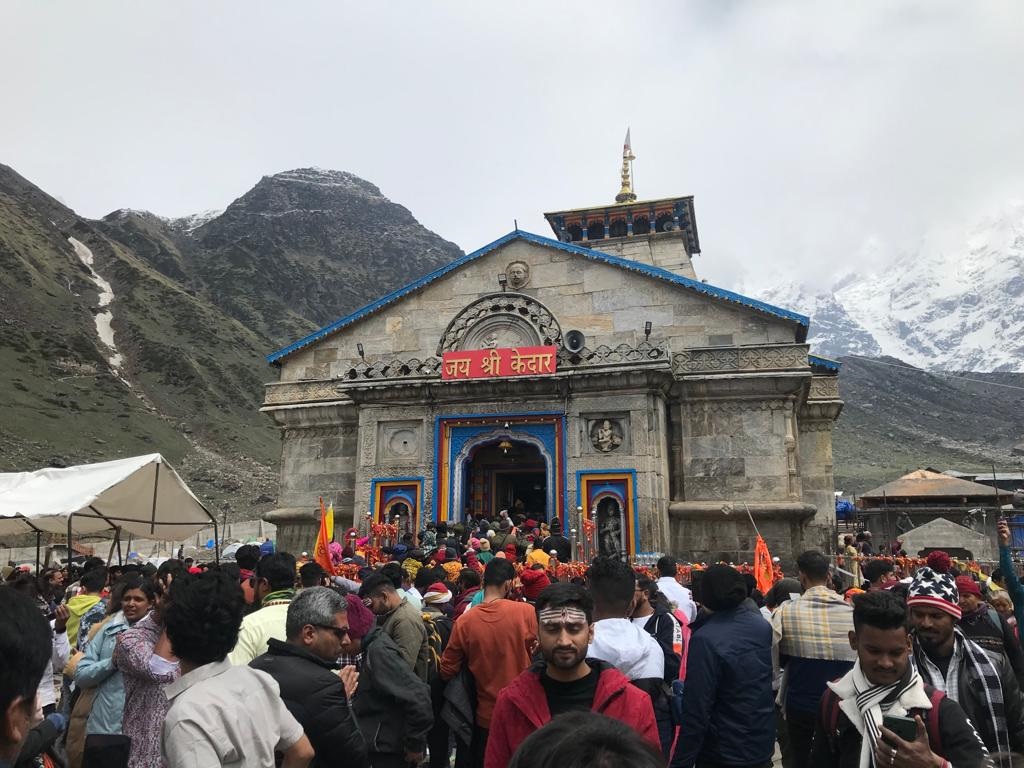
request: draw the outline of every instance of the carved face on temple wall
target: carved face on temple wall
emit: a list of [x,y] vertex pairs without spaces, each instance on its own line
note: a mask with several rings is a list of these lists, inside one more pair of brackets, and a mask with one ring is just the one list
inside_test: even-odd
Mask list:
[[519,261],[513,261],[505,268],[509,286],[516,290],[526,286],[529,282],[530,278],[530,268],[525,262]]

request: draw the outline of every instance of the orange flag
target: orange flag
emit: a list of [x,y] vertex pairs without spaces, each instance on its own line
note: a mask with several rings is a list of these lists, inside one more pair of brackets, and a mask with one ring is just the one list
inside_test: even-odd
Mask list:
[[327,529],[327,513],[321,496],[320,501],[321,514],[320,523],[318,534],[314,548],[314,561],[320,565],[328,575],[334,575],[335,573],[331,560],[328,547],[330,541]]
[[754,556],[754,574],[757,588],[762,594],[766,594],[773,584],[773,563],[766,542],[759,535],[757,538]]

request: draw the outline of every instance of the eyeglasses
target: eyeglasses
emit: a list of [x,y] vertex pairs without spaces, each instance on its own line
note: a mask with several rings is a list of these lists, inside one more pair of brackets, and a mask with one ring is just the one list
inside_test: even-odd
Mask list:
[[333,633],[339,642],[344,642],[348,636],[349,632],[348,628],[339,628],[335,626],[323,625],[313,625],[315,628],[327,630]]

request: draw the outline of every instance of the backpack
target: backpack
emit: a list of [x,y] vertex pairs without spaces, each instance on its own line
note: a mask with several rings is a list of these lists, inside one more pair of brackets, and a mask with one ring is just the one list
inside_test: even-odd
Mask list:
[[445,616],[426,612],[422,612],[422,618],[426,631],[428,648],[427,683],[433,682],[440,677],[440,658],[449,641],[453,627],[453,620]]
[[[932,751],[943,757],[941,732],[939,726],[939,710],[941,702],[945,695],[942,691],[931,687],[929,697],[932,707],[926,713],[920,710],[912,710],[907,714],[911,717],[916,714],[922,715],[925,723],[929,743]],[[821,713],[831,753],[837,753],[839,748],[838,739],[838,726],[840,711],[840,699],[831,689],[827,688],[821,700]]]
[[692,632],[690,628],[690,621],[684,612],[678,609],[672,610],[672,614],[679,624],[681,629],[683,646],[682,648],[679,680],[685,680],[686,674],[686,668],[690,643],[690,639]]

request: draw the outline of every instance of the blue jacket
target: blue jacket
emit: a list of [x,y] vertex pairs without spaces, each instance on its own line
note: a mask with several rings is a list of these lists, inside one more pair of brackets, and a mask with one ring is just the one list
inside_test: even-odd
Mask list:
[[125,697],[122,673],[114,667],[112,658],[118,634],[130,628],[123,614],[119,612],[109,619],[87,645],[85,657],[81,659],[76,669],[74,679],[77,687],[97,689],[86,727],[86,734],[120,735],[122,731],[122,722]]
[[1015,616],[1019,626],[1024,626],[1024,589],[1017,575],[1009,547],[999,545],[999,566],[1003,573],[1003,577],[1007,587],[1007,591],[1013,603]]
[[682,724],[672,765],[689,768],[699,761],[724,766],[770,765],[774,753],[775,721],[772,685],[772,627],[756,609],[744,604],[731,611],[722,611],[700,616],[693,623],[683,698]]

